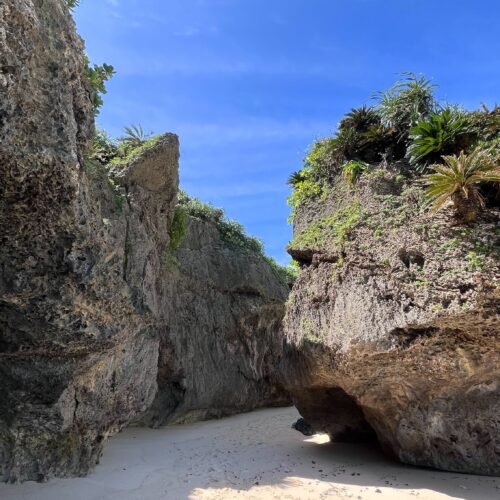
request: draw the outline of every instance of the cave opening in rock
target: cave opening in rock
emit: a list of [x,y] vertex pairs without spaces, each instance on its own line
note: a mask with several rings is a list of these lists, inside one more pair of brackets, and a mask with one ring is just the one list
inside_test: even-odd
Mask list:
[[364,443],[369,442],[378,443],[376,433],[367,421],[361,408],[355,400],[343,388],[338,387],[325,387],[308,389],[296,395],[296,404],[297,408],[306,421],[311,425],[316,432],[325,432],[330,436],[331,440],[337,442]]

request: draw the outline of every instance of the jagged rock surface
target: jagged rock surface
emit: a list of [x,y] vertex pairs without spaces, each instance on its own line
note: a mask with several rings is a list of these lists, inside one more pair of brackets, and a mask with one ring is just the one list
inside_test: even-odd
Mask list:
[[214,224],[187,216],[186,234],[177,250],[164,263],[164,296],[170,299],[163,304],[162,313],[167,328],[161,333],[158,379],[158,394],[144,421],[152,426],[218,417],[259,407],[289,404],[289,397],[275,379],[275,369],[281,358],[283,347],[282,321],[284,313],[284,305],[290,289],[261,256],[236,248],[228,248]]
[[[158,340],[147,332],[155,328],[161,252],[169,245],[168,228],[173,215],[178,182],[178,142],[175,136],[167,135],[155,147],[153,167],[145,157],[126,167],[125,193],[114,193],[104,173],[84,171],[84,155],[94,130],[90,90],[84,75],[83,44],[75,32],[74,24],[63,1],[5,0],[0,5],[0,61],[3,71],[0,78],[0,237],[0,479],[11,481],[27,479],[42,480],[52,475],[84,475],[97,461],[104,439],[147,409],[156,391]],[[120,212],[115,198],[127,194],[128,201]]]
[[94,133],[94,115],[84,70],[83,45],[63,0],[2,0],[0,8],[0,328],[0,481],[43,480],[52,476],[85,475],[98,460],[105,438],[131,422],[138,422],[154,400],[153,407],[146,420],[150,424],[213,417],[288,400],[271,375],[282,351],[281,320],[288,289],[261,258],[227,250],[222,244],[216,228],[190,220],[187,237],[176,255],[180,268],[167,270],[164,262],[170,246],[169,230],[175,211],[178,177],[179,144],[176,135],[166,134],[154,145],[129,162],[115,165],[109,172],[84,158]]
[[[291,255],[302,262],[302,268],[289,300],[285,322],[288,345],[281,366],[284,384],[291,392],[301,414],[314,429],[326,431],[337,440],[364,440],[376,437],[386,451],[405,463],[452,471],[500,475],[500,359],[498,209],[492,208],[472,227],[457,226],[447,211],[431,217],[422,206],[421,188],[408,186],[397,172],[380,170],[366,177],[352,191],[340,180],[324,203],[303,207],[296,216],[295,229],[296,240],[289,249]],[[351,225],[344,239],[317,238],[318,244],[302,245],[300,236],[340,210],[349,215],[359,213],[359,222]]]

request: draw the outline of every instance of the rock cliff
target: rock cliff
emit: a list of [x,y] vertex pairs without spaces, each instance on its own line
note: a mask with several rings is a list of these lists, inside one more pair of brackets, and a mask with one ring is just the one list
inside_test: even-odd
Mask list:
[[[283,394],[268,379],[280,353],[280,320],[287,289],[265,266],[223,250],[211,228],[190,221],[188,238],[178,252],[180,270],[165,272],[164,257],[171,245],[170,234],[178,188],[179,139],[171,133],[160,137],[151,147],[125,162],[106,169],[86,157],[95,132],[92,92],[86,77],[82,43],[63,0],[3,0],[0,4],[0,344],[0,480],[43,480],[51,476],[84,475],[98,460],[105,438],[141,417],[155,400],[149,421],[158,424],[186,416],[203,418],[283,401]],[[158,365],[160,389],[157,397]],[[221,272],[224,277],[210,275]]]
[[[160,158],[153,177],[147,161],[128,166],[123,192],[115,193],[104,174],[86,171],[84,156],[94,131],[90,89],[84,75],[83,46],[64,3],[58,1],[5,0],[0,7],[0,55],[2,70],[0,109],[1,122],[0,137],[1,216],[0,279],[0,476],[3,480],[42,479],[50,475],[83,474],[97,461],[104,439],[148,408],[155,394],[158,342],[149,332],[154,326],[162,246],[168,245],[168,226],[173,214],[178,181],[176,136],[165,136],[156,147],[155,155]],[[116,204],[117,195],[128,199],[122,208]]]
[[476,224],[467,226],[455,225],[448,210],[431,217],[424,205],[419,184],[401,174],[401,165],[375,169],[361,177],[357,185],[349,187],[344,180],[338,178],[322,202],[312,202],[300,208],[295,218],[295,237],[289,249],[290,254],[301,263],[301,272],[290,297],[285,322],[288,343],[282,365],[283,379],[303,417],[317,430],[327,431],[336,440],[363,440],[376,438],[387,452],[405,463],[453,471],[500,475],[500,383],[499,260],[498,209],[490,208]]
[[187,215],[185,235],[176,251],[164,263],[164,297],[168,297],[161,310],[167,327],[161,333],[157,397],[145,420],[150,425],[156,426],[171,422],[179,422],[217,417],[265,406],[289,404],[289,398],[275,380],[274,373],[282,354],[283,346],[282,319],[289,288],[261,256],[241,249],[228,247],[215,224]]

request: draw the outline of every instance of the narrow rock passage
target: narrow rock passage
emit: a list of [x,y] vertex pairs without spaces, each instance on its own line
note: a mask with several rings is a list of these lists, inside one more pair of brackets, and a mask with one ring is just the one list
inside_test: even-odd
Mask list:
[[454,499],[487,500],[500,498],[500,478],[472,476],[411,468],[390,461],[376,448],[366,446],[330,443],[326,435],[318,435],[308,438],[291,429],[290,425],[299,416],[294,408],[262,410],[220,420],[166,428],[158,430],[130,428],[111,439],[98,466],[87,478],[67,479],[55,479],[43,484],[30,482],[19,485],[0,484],[0,499],[5,500],[130,500],[187,499],[337,499]]

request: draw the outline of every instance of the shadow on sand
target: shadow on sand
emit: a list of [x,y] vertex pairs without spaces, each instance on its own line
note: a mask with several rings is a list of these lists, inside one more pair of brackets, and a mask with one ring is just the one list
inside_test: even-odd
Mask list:
[[327,436],[319,435],[308,438],[289,428],[298,415],[294,407],[258,411],[220,420],[166,428],[158,430],[131,428],[113,438],[106,448],[100,464],[87,478],[56,479],[44,484],[0,485],[0,499],[8,500],[141,500],[213,498],[222,499],[245,498],[265,499],[270,498],[304,499],[333,498],[361,498],[428,499],[457,498],[471,500],[491,500],[500,498],[500,479],[413,468],[396,463],[385,457],[375,445],[329,443]]

